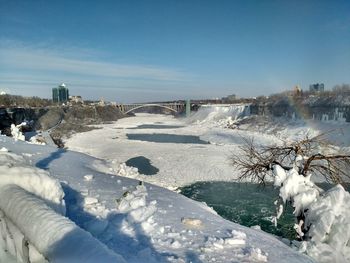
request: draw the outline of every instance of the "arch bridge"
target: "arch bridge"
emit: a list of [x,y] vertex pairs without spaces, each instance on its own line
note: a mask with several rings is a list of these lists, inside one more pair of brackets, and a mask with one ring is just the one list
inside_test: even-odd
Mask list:
[[185,110],[186,103],[136,103],[134,104],[122,104],[118,105],[118,108],[125,114],[129,113],[133,111],[141,108],[152,107],[158,107],[162,108],[167,109],[175,113],[179,113]]

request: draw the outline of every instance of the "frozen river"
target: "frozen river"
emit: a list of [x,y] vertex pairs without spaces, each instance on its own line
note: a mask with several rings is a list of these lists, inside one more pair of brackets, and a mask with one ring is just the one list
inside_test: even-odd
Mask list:
[[[179,119],[166,115],[138,114],[134,117],[125,118],[111,124],[101,125],[101,129],[75,135],[66,142],[66,146],[73,150],[83,152],[107,161],[110,168],[108,172],[130,177],[171,189],[176,189],[180,187],[183,194],[195,200],[205,202],[216,210],[222,217],[246,226],[253,226],[258,225],[265,231],[281,236],[292,238],[294,234],[292,229],[294,221],[290,210],[285,213],[276,229],[269,220],[276,214],[274,202],[278,197],[278,192],[270,186],[263,189],[251,184],[239,184],[235,181],[239,173],[230,164],[231,153],[240,153],[239,145],[243,142],[241,138],[253,136],[256,142],[263,144],[276,142],[276,138],[271,135],[252,131],[234,130],[225,128],[225,116],[220,116],[209,113],[202,118],[195,116],[190,119]],[[125,172],[125,169],[134,169],[134,172]],[[304,130],[300,129],[297,134],[302,134]],[[232,114],[230,116],[228,121],[232,121]]]
[[[234,182],[237,174],[230,165],[230,154],[238,149],[241,138],[231,132],[218,127],[210,127],[204,123],[190,123],[184,120],[174,118],[170,116],[141,114],[135,117],[123,119],[113,124],[103,125],[103,129],[94,130],[86,133],[79,134],[68,140],[67,145],[71,149],[81,151],[106,160],[110,163],[111,169],[117,173],[119,164],[125,162],[127,166],[138,168],[138,173],[133,174],[137,179],[170,188],[183,187],[181,193],[195,200],[205,202],[223,217],[234,222],[248,226],[260,225],[263,230],[282,236],[291,237],[292,233],[290,229],[293,222],[292,215],[286,214],[276,229],[270,221],[275,212],[273,202],[277,199],[278,193],[270,187],[264,188],[259,188],[255,185],[249,184],[239,184]],[[227,142],[215,143],[208,143],[215,136],[222,136]],[[263,138],[265,142],[269,138]]]

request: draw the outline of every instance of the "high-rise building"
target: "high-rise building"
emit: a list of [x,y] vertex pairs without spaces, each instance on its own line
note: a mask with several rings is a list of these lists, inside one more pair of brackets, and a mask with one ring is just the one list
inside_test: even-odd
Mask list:
[[69,99],[69,91],[65,84],[63,83],[57,87],[52,89],[52,96],[53,102],[63,103],[68,101]]
[[309,87],[310,92],[324,92],[324,84],[322,83],[317,83],[315,84],[311,84]]
[[52,89],[52,98],[53,102],[59,102],[58,89],[57,87],[56,87]]

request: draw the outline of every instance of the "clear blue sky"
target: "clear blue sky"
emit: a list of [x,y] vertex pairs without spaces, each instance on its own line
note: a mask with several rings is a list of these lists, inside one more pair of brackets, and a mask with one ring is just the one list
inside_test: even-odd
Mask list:
[[311,83],[322,82],[330,89],[336,84],[350,83],[350,1],[309,1],[305,0],[281,1],[218,0],[206,1],[178,0],[140,1],[107,1],[69,0],[54,1],[38,0],[34,1],[0,0],[0,90],[13,94],[51,97],[51,88],[65,81],[72,95],[81,95],[85,98],[124,102],[171,100],[176,99],[220,97],[234,93],[241,97],[265,95],[293,88],[297,83],[306,90]]

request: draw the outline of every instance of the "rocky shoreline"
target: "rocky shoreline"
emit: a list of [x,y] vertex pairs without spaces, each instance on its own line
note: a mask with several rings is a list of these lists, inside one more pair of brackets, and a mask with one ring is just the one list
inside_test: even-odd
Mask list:
[[11,124],[18,125],[26,121],[26,125],[20,126],[23,132],[33,131],[38,133],[43,132],[48,132],[55,143],[58,147],[64,147],[63,140],[65,138],[69,138],[72,134],[89,131],[98,128],[93,126],[94,125],[111,122],[129,116],[124,114],[116,107],[109,105],[105,106],[93,105],[78,105],[74,106],[57,106],[38,108],[0,108],[0,125],[1,133],[8,136],[11,136]]

